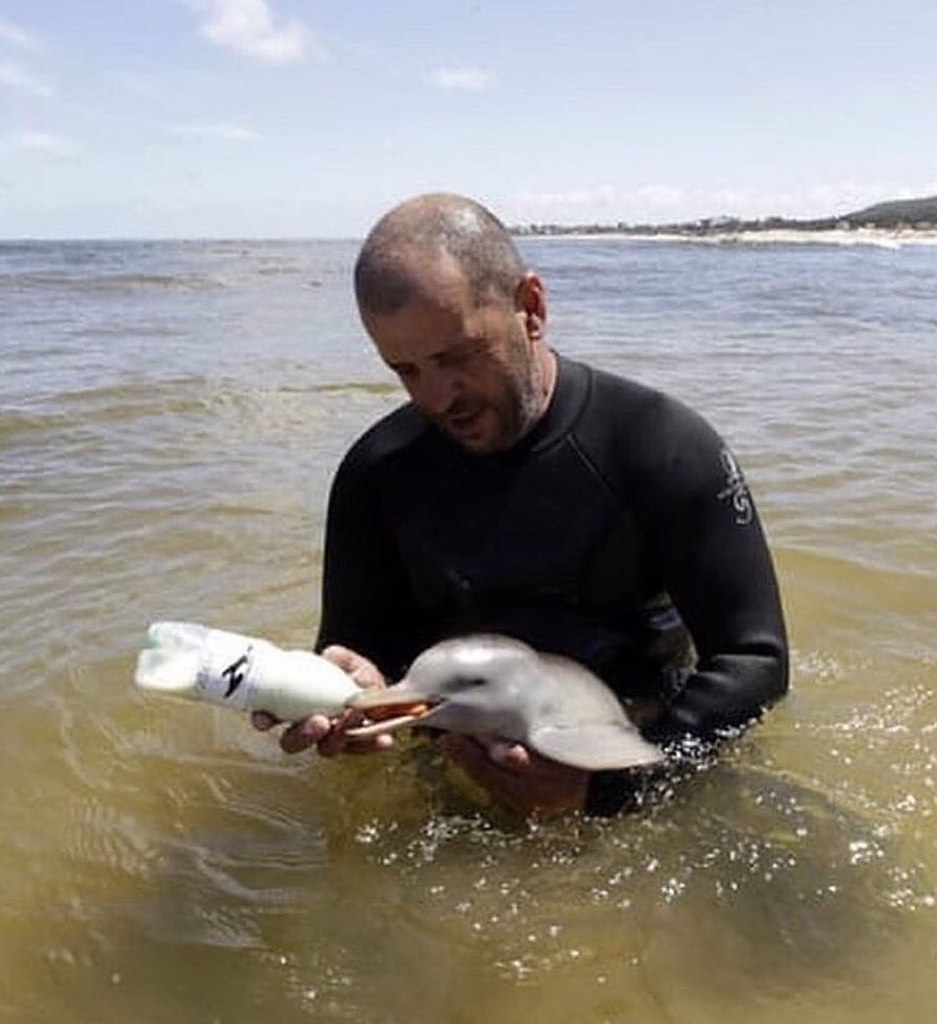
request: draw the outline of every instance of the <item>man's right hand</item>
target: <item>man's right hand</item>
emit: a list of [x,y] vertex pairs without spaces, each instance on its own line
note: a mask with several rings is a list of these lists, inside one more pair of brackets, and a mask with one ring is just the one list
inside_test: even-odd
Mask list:
[[[342,753],[368,753],[389,748],[394,744],[393,735],[381,734],[373,738],[353,740],[345,735],[347,729],[361,724],[363,716],[361,712],[350,709],[331,719],[324,715],[313,715],[303,720],[289,724],[280,736],[280,746],[287,753],[292,754],[316,746],[321,756],[332,757]],[[348,648],[334,644],[322,651],[322,656],[344,670],[362,688],[384,688],[388,684],[374,662]],[[267,712],[254,712],[251,717],[253,727],[265,732],[282,722]]]

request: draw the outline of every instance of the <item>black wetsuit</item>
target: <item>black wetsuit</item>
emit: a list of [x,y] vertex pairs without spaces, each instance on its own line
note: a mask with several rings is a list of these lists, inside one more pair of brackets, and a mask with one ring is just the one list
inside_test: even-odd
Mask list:
[[[721,729],[746,724],[787,690],[787,653],[784,623],[772,563],[751,497],[737,464],[722,440],[701,417],[662,393],[560,357],[556,389],[546,416],[508,452],[480,456],[463,451],[408,404],[381,420],[354,445],[341,464],[331,492],[326,539],[320,647],[339,642],[372,658],[388,677],[398,679],[418,652],[445,636],[488,631],[515,636],[542,651],[564,654],[590,667],[623,698],[656,698],[665,710],[644,732],[661,743],[687,736],[709,739]],[[589,809],[609,812],[628,795],[620,775],[598,772],[590,785]]]

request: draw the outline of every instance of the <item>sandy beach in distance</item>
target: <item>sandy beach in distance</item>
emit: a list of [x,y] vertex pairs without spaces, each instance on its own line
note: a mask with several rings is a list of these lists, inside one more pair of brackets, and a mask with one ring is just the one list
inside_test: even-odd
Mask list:
[[627,237],[657,240],[720,243],[767,244],[865,245],[892,248],[911,245],[937,246],[937,230],[891,230],[876,228],[858,228],[821,231],[776,230],[729,232],[715,232],[703,235],[680,234],[632,235]]
[[689,231],[657,232],[606,231],[558,232],[531,232],[528,237],[576,239],[617,239],[631,241],[681,242],[700,244],[743,244],[758,245],[781,244],[802,245],[871,246],[885,248],[898,248],[906,246],[937,246],[937,230],[907,229],[858,228],[809,231],[786,229],[755,231],[711,231],[695,233]]

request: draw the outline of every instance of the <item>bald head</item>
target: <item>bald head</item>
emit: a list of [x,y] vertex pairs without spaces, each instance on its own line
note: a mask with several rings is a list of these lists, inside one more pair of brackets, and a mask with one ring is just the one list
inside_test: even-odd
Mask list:
[[392,313],[402,308],[420,287],[419,269],[450,258],[467,280],[473,301],[478,305],[496,303],[513,304],[516,290],[525,272],[525,266],[507,229],[489,210],[473,200],[453,194],[427,194],[405,201],[380,219],[364,242],[355,267],[355,290],[360,309],[370,313]]

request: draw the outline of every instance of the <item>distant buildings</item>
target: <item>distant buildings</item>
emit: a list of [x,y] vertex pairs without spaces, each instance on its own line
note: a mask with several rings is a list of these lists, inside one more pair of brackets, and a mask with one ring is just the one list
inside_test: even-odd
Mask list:
[[704,218],[695,221],[663,224],[630,224],[620,221],[614,224],[590,224],[562,225],[553,223],[520,225],[511,228],[517,235],[584,235],[617,234],[639,236],[677,235],[689,237],[774,231],[818,231],[866,229],[885,229],[895,231],[937,231],[937,196],[918,199],[884,202],[843,216],[812,219],[799,219],[774,216],[748,220],[727,216]]

